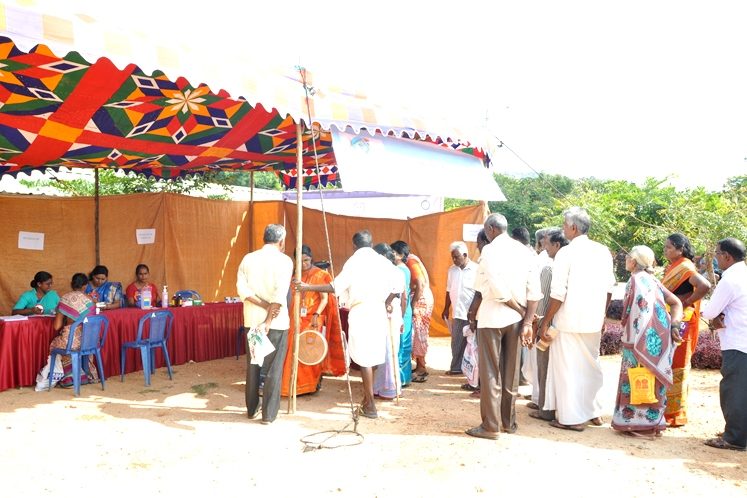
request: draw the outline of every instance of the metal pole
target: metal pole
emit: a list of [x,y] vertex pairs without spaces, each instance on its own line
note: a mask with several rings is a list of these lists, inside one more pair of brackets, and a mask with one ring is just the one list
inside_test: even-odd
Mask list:
[[[297,144],[297,179],[296,183],[297,191],[297,216],[296,239],[295,264],[295,279],[300,282],[302,275],[302,261],[303,221],[302,190],[303,192],[303,128],[301,123],[298,123],[296,132]],[[289,402],[288,413],[295,413],[296,409],[298,363],[299,338],[301,325],[300,314],[300,305],[301,293],[294,289],[294,301],[296,305],[293,310],[294,327],[292,352],[293,356],[291,376],[289,390]]]
[[100,198],[99,169],[97,168],[94,170],[95,174],[95,210],[94,217],[95,225],[94,229],[95,237],[95,264],[98,265],[100,264],[100,235],[99,231],[100,225],[100,204],[99,206]]

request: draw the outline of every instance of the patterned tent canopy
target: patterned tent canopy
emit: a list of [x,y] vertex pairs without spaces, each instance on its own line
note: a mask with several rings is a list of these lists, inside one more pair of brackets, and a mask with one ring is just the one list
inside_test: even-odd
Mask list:
[[[430,122],[436,128],[426,128],[424,122],[407,114],[374,106],[359,95],[316,88],[312,99],[306,101],[304,88],[311,85],[298,74],[251,78],[238,63],[235,68],[223,62],[221,71],[204,67],[202,75],[216,75],[220,87],[236,86],[232,90],[253,92],[247,97],[233,98],[224,90],[214,92],[205,84],[194,85],[183,76],[172,80],[161,70],[148,74],[132,63],[124,65],[116,30],[80,16],[64,17],[63,13],[52,14],[27,2],[0,2],[0,174],[59,167],[115,168],[161,178],[174,178],[215,169],[275,170],[287,188],[295,188],[296,168],[296,122],[315,132],[303,134],[304,180],[305,187],[334,185],[338,178],[330,131],[331,127],[425,140],[481,157],[483,152],[456,138],[462,133],[442,122]],[[172,70],[191,53],[180,54],[168,47],[151,47]],[[116,64],[105,56],[91,62],[74,50],[61,57],[59,50],[86,45],[88,59],[110,54],[106,47],[115,47]],[[124,55],[153,61],[153,56],[146,50]],[[21,39],[28,51],[17,45]],[[314,168],[318,159],[319,176]],[[57,48],[57,55],[47,44]]]

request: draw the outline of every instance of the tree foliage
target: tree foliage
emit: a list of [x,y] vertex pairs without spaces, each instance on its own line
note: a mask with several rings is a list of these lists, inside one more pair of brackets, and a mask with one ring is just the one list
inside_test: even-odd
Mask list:
[[[99,192],[101,196],[154,192],[166,192],[184,194],[204,191],[212,186],[217,185],[221,186],[230,192],[232,186],[249,186],[251,173],[244,171],[231,172],[223,171],[207,172],[203,174],[184,177],[171,180],[160,180],[142,175],[128,174],[122,174],[114,170],[105,169],[99,171]],[[31,188],[40,187],[52,187],[71,196],[95,196],[95,184],[93,178],[89,179],[84,178],[65,180],[54,177],[50,179],[36,180],[20,180],[22,184]],[[272,172],[254,172],[255,187],[274,190],[280,190],[281,186],[276,174]]]
[[[717,241],[726,237],[734,237],[747,242],[747,212],[741,207],[747,204],[747,175],[730,178],[720,192],[710,192],[701,187],[679,190],[669,184],[668,179],[648,178],[640,185],[620,180],[602,180],[591,178],[576,180],[560,175],[542,175],[538,177],[516,178],[497,174],[495,178],[507,198],[506,202],[489,202],[490,212],[500,212],[506,216],[510,227],[526,226],[531,232],[539,228],[563,225],[562,211],[572,206],[581,206],[589,212],[592,219],[590,236],[616,251],[626,251],[636,245],[646,245],[652,248],[663,264],[663,246],[668,235],[677,232],[683,233],[690,239],[696,253],[711,255]],[[446,203],[447,209],[463,206],[465,201]]]

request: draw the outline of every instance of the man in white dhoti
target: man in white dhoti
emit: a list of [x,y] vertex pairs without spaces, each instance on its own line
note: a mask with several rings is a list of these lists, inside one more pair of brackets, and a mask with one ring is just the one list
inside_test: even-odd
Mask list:
[[[615,282],[612,257],[608,248],[589,239],[587,235],[591,222],[588,214],[583,208],[573,207],[564,212],[563,234],[571,243],[557,252],[553,266],[550,302],[538,332],[545,341],[551,341],[545,401],[542,410],[556,410],[556,419],[550,422],[552,426],[563,429],[582,431],[588,422],[601,426],[601,403],[596,399],[604,381],[599,358],[599,349],[605,314]],[[546,333],[551,323],[558,333],[554,340]]]
[[392,271],[393,267],[390,261],[373,250],[371,233],[366,229],[353,235],[353,244],[356,250],[343,266],[342,270],[336,277],[331,285],[311,285],[301,282],[295,282],[296,290],[301,291],[334,292],[338,295],[345,294],[349,309],[348,322],[348,348],[351,359],[360,366],[364,392],[359,413],[368,418],[378,418],[374,400],[373,385],[373,368],[384,363],[388,338],[389,324],[387,314],[394,312],[391,303],[395,296],[392,291],[399,283],[392,280],[397,275]]

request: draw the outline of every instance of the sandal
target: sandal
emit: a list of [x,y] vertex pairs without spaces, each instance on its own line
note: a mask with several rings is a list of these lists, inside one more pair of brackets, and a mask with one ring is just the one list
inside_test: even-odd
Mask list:
[[561,429],[579,432],[585,431],[585,426],[580,424],[574,425],[568,425],[562,424],[556,420],[550,421],[550,426]]
[[721,437],[717,437],[719,438],[714,438],[704,441],[705,445],[719,449],[725,449],[745,452],[747,448],[738,446],[730,443],[725,440]]
[[412,381],[413,382],[418,383],[422,383],[426,381],[427,380],[426,375],[421,374],[419,375],[413,376]]
[[460,386],[462,390],[471,391],[473,392],[479,390],[479,388],[473,386],[468,383],[465,383]]
[[358,405],[357,412],[358,415],[371,419],[375,419],[378,418],[378,414],[376,410],[375,409],[371,411],[370,410],[366,410],[362,405]]

